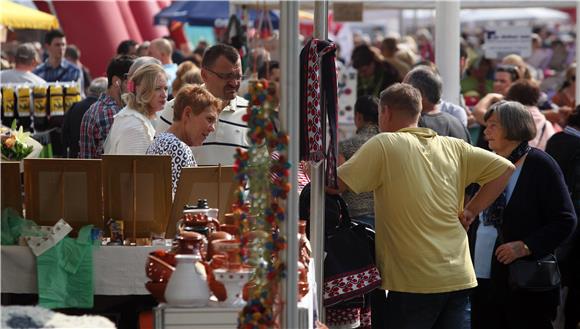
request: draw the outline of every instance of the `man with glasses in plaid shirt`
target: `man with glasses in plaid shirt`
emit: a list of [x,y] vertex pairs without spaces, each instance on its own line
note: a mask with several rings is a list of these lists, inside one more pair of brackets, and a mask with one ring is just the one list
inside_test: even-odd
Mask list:
[[[220,110],[219,118],[214,132],[210,133],[202,146],[191,147],[198,165],[233,165],[235,150],[239,147],[245,149],[249,147],[247,136],[248,127],[246,122],[241,119],[246,112],[248,101],[237,95],[243,76],[240,56],[237,50],[229,45],[217,44],[207,49],[204,54],[201,67],[201,73],[205,88],[216,97],[222,100],[223,106]],[[166,105],[160,116],[156,126],[157,135],[167,130],[173,120],[173,101],[169,101]]]

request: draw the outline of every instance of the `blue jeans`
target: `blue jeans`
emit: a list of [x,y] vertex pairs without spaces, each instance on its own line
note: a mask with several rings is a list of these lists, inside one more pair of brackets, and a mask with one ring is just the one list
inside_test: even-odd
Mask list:
[[424,294],[389,291],[386,302],[386,310],[384,320],[388,329],[466,329],[470,328],[470,318],[466,311],[468,309],[470,290],[461,290],[452,292]]

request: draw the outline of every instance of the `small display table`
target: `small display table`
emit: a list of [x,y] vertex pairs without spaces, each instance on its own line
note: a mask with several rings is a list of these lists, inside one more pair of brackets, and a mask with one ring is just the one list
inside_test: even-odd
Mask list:
[[210,302],[209,307],[199,308],[188,308],[172,307],[166,304],[162,304],[154,308],[154,329],[160,329],[232,329],[237,328],[238,320],[238,316],[241,308],[228,308],[222,307],[216,302]]

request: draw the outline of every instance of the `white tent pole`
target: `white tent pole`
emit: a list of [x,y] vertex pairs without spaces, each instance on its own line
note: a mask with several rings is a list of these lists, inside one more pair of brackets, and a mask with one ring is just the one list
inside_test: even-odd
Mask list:
[[[323,302],[324,268],[324,235],[325,191],[325,162],[324,160],[317,163],[311,162],[311,189],[310,202],[311,206],[310,217],[310,237],[315,268],[316,294],[319,319],[324,322],[325,318]],[[328,31],[327,26],[328,4],[327,0],[315,2],[314,13],[314,26],[313,37],[319,39],[326,40]],[[326,119],[322,118],[322,133],[326,136]]]
[[[580,78],[580,39],[579,41],[580,33],[580,1],[577,1],[576,4],[576,60],[576,71],[575,75]],[[575,105],[578,105],[580,102],[580,82],[576,82],[575,99]]]
[[406,33],[405,29],[404,14],[405,9],[399,9],[398,18],[399,31],[398,32],[400,37],[404,36]]
[[295,1],[281,1],[280,13],[281,85],[280,117],[282,125],[289,135],[288,156],[288,161],[292,164],[289,177],[291,184],[286,206],[286,219],[282,228],[287,238],[288,247],[282,256],[287,266],[287,276],[282,282],[282,287],[284,306],[282,320],[282,328],[298,328],[298,310],[297,306],[298,280],[297,266],[298,262],[298,215],[297,168],[299,161],[298,151],[299,119],[299,54],[298,15],[299,3]]
[[459,55],[460,47],[460,2],[457,0],[451,1],[437,1],[436,6],[435,45],[435,59],[439,72],[444,83],[443,90],[442,99],[455,104],[459,104],[460,88]]

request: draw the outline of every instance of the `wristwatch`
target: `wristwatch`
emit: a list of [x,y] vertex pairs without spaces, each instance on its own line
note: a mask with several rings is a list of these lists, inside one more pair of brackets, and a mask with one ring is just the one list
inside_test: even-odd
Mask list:
[[526,254],[529,255],[531,254],[531,252],[527,245],[522,241],[524,250],[528,253]]

